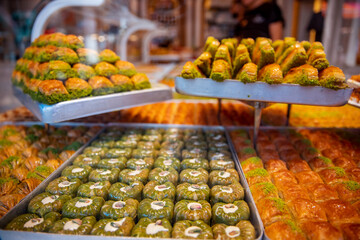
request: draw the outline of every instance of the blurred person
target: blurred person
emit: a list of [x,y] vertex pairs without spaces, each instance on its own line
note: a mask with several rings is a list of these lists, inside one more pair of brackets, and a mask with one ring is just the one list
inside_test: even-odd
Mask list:
[[255,39],[257,37],[265,37],[270,38],[273,40],[283,39],[283,35],[284,21],[280,7],[277,5],[275,0],[235,0],[233,3],[232,12],[234,16],[238,21],[235,27],[235,36],[241,38],[246,38],[250,37]]

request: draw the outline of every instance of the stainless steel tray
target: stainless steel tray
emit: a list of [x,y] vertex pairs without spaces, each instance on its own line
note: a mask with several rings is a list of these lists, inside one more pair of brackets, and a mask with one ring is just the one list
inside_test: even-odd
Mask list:
[[292,84],[269,84],[262,82],[249,83],[245,84],[237,80],[226,80],[222,82],[217,82],[209,78],[186,79],[178,76],[175,80],[175,88],[178,93],[195,96],[219,98],[232,99],[261,102],[274,102],[294,104],[329,106],[340,106],[347,103],[353,90],[352,88],[343,89],[337,90],[337,91],[319,86],[303,86]]
[[47,123],[53,123],[99,114],[146,104],[172,99],[172,90],[166,85],[156,83],[152,83],[152,88],[148,89],[111,94],[100,96],[89,97],[66,101],[51,105],[43,104],[33,100],[30,96],[24,93],[20,88],[13,86],[13,90],[14,94],[20,101],[27,108],[41,121]]
[[356,107],[360,108],[360,102],[355,101],[354,99],[350,98],[350,101],[349,99],[348,104],[353,106]]
[[[27,212],[27,206],[31,199],[35,196],[44,191],[47,185],[54,179],[59,176],[64,168],[72,163],[76,156],[80,154],[93,140],[97,138],[100,133],[104,130],[103,124],[98,124],[76,123],[58,123],[53,126],[87,126],[89,127],[94,126],[98,126],[103,127],[95,135],[92,139],[86,143],[81,147],[67,160],[61,165],[53,172],[43,181],[30,193],[25,197],[6,214],[0,219],[0,228],[4,228],[12,219],[19,215]],[[16,125],[30,126],[33,125],[42,125],[42,122],[18,122],[14,123],[10,122],[1,122],[0,126],[9,124]],[[3,230],[0,230],[1,231],[0,235],[0,239],[18,239],[16,234],[11,238],[5,237],[4,238],[2,234]],[[17,231],[12,231],[15,233]]]
[[[46,186],[53,180],[61,175],[62,170],[73,162],[77,155],[81,153],[85,147],[89,145],[102,131],[100,131],[93,139],[81,148],[67,161],[56,170],[31,193],[28,195],[18,204],[2,218],[0,220],[0,239],[7,239],[26,240],[30,239],[43,240],[54,239],[59,240],[70,240],[105,239],[126,239],[135,240],[148,239],[146,238],[124,237],[111,237],[84,235],[65,235],[46,233],[42,233],[19,231],[2,230],[11,220],[17,216],[27,212],[27,207],[31,199],[45,190]],[[143,124],[113,123],[106,126],[132,127],[147,128],[167,128],[171,127],[186,128],[201,128],[205,130],[208,129],[223,129],[232,152],[235,165],[240,177],[240,182],[245,190],[245,200],[248,204],[251,212],[250,219],[256,230],[257,236],[256,240],[261,240],[263,236],[263,226],[252,197],[246,181],[244,177],[238,160],[233,148],[230,137],[225,128],[221,126],[185,125],[154,124]]]

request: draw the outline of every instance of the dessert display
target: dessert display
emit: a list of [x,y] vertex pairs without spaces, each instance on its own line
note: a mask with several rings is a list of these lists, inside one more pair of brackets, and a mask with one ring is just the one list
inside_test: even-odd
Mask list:
[[327,88],[336,89],[346,88],[345,76],[341,69],[334,66],[330,66],[325,54],[324,48],[320,42],[315,42],[311,44],[305,41],[299,43],[295,38],[289,37],[274,42],[270,39],[262,37],[254,39],[249,38],[242,39],[239,44],[236,38],[228,39],[223,39],[220,43],[216,38],[209,36],[205,43],[204,52],[193,62],[186,62],[181,73],[181,77],[188,79],[203,78],[210,78],[216,81],[222,82],[226,79],[235,79],[245,83],[264,82],[270,84],[280,84],[285,83],[306,86],[322,86]]
[[91,96],[95,96],[142,89],[151,88],[151,85],[146,75],[138,72],[132,63],[126,61],[122,61],[113,51],[106,49],[99,53],[91,49],[85,48],[83,41],[75,35],[67,35],[60,33],[42,35],[33,41],[31,46],[26,49],[23,57],[18,60],[12,75],[12,81],[14,85],[22,88],[24,93],[28,94],[35,100],[41,103],[50,105],[64,101]]
[[[81,126],[75,127],[67,126],[51,127],[47,132],[44,127],[39,125],[26,126],[18,125],[4,125],[0,127],[0,185],[1,189],[0,198],[1,205],[0,210],[0,218],[4,215],[23,198],[32,191],[46,178],[64,162],[72,156],[78,148],[79,148],[93,137],[100,128],[94,127],[90,128]],[[31,210],[28,211],[44,216],[47,213],[53,211],[53,208],[60,208],[66,198],[60,197],[56,191],[49,195],[55,197],[44,201],[50,203],[47,205],[39,204],[44,198],[51,197],[46,194],[38,197],[36,201],[31,203]],[[69,190],[69,195],[73,195]]]
[[[244,201],[244,190],[239,181],[239,174],[235,169],[231,153],[223,130],[194,128],[187,129],[177,128],[135,128],[110,126],[74,159],[73,164],[64,168],[60,177],[51,181],[46,190],[33,198],[28,206],[28,213],[17,217],[8,224],[6,229],[22,229],[55,233],[88,235],[175,238],[201,238],[212,239],[214,235],[235,236],[240,233],[250,239],[256,239],[255,229],[250,220],[250,209],[248,203]],[[226,168],[212,171],[209,162],[217,161],[219,166],[226,166]],[[122,163],[120,167],[113,162],[107,164],[109,160],[116,160]],[[39,224],[39,228],[31,228],[35,224]],[[131,149],[128,143],[135,143]],[[230,160],[233,164],[227,165]]]
[[359,166],[360,160],[357,154],[359,150],[358,137],[358,132],[352,132],[344,130],[305,130],[275,130],[261,131],[258,138],[256,148],[258,157],[243,158],[243,149],[249,148],[248,140],[250,139],[248,133],[243,130],[236,130],[231,132],[232,138],[253,197],[265,227],[265,235],[271,239],[318,239],[322,238],[331,239],[356,239],[360,225],[360,214],[358,204],[360,200],[360,189]]

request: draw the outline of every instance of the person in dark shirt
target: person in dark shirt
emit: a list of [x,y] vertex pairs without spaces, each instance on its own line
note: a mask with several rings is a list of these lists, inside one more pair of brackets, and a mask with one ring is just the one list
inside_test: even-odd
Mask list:
[[235,27],[235,36],[242,38],[246,38],[250,37],[255,39],[257,37],[265,37],[270,38],[273,40],[283,39],[283,33],[284,21],[281,10],[274,0],[273,1],[259,0],[235,0],[234,5],[232,9],[233,14],[239,20]]

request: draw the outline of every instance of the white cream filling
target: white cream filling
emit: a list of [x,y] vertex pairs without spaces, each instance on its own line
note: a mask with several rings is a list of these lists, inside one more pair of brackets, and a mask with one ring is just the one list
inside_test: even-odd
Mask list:
[[218,160],[216,163],[220,165],[228,165],[232,163],[232,161]]
[[115,152],[114,150],[115,154],[124,154],[125,152],[125,150],[115,150]]
[[75,205],[75,207],[80,208],[88,206],[92,204],[93,200],[91,199],[81,199],[83,200],[78,200]]
[[147,163],[142,159],[140,159],[136,161],[135,164],[141,165],[145,165]]
[[225,171],[221,172],[217,175],[222,178],[226,178],[230,177],[230,173],[228,172],[223,172]]
[[101,148],[95,148],[97,147],[91,149],[93,150],[90,151],[94,152],[97,152],[101,150]]
[[201,161],[199,159],[193,158],[194,159],[190,159],[189,162],[192,163],[198,163]]
[[64,227],[63,228],[64,230],[68,230],[72,231],[77,230],[80,226],[82,222],[80,219],[75,219],[71,220],[65,223]]
[[224,213],[228,214],[229,213],[233,213],[237,211],[238,209],[238,207],[236,205],[232,204],[227,204],[222,206]]
[[120,161],[117,159],[111,158],[113,159],[108,160],[108,163],[112,164],[117,163]]
[[31,219],[24,224],[24,227],[27,228],[32,228],[37,225],[41,224],[44,220],[43,218],[35,218]]
[[213,156],[213,158],[216,158],[222,157],[226,156],[222,153],[215,153]]
[[192,171],[188,174],[195,177],[196,177],[200,175],[201,173],[198,171]]
[[42,204],[46,205],[46,204],[55,202],[55,200],[60,196],[58,195],[55,195],[46,197],[43,199],[41,201]]
[[83,161],[92,161],[93,159],[89,157],[85,157],[84,159],[83,157]]
[[81,167],[72,169],[72,173],[76,173],[81,172],[85,169],[83,168],[79,168]]
[[97,171],[101,174],[99,175],[106,175],[111,174],[111,171],[109,170],[104,170],[106,171],[100,170]]
[[112,206],[112,208],[116,209],[120,209],[124,207],[125,207],[126,203],[123,201],[116,201],[118,202],[114,202]]
[[90,188],[91,190],[96,189],[101,189],[105,186],[98,184],[100,183],[96,183],[90,186]]
[[199,203],[193,203],[195,202],[187,204],[187,208],[190,210],[198,210],[202,209],[202,205]]
[[172,165],[172,162],[174,161],[170,160],[165,160],[164,162],[163,160],[163,164],[166,166],[168,166]]
[[156,223],[150,223],[146,228],[146,234],[151,235],[153,235],[163,231],[169,231],[168,229],[161,225],[157,225]]
[[165,202],[163,201],[154,201],[152,202],[151,203],[151,208],[155,210],[159,210],[164,208],[165,204]]
[[64,182],[59,183],[58,186],[62,188],[63,187],[67,187],[73,184],[75,184],[75,182],[64,181]]
[[104,230],[107,232],[113,232],[117,231],[124,222],[125,220],[125,218],[122,219],[118,221],[113,221],[106,224]]
[[133,170],[135,171],[130,171],[128,174],[128,175],[133,176],[137,175],[142,172],[140,171],[142,170]]
[[227,228],[226,226],[225,232],[228,237],[233,238],[240,236],[240,232],[241,233],[239,228],[235,226],[228,226]]
[[200,186],[198,185],[192,185],[188,187],[188,190],[193,192],[198,191],[200,190]]
[[159,173],[159,177],[160,176],[164,177],[170,174],[170,172],[168,171],[163,171]]
[[157,187],[156,185],[154,189],[157,191],[162,191],[170,189],[170,187],[166,187],[166,185],[157,185]]
[[185,236],[190,236],[188,237],[196,238],[200,235],[202,231],[200,227],[194,226],[190,226],[192,227],[188,227],[185,231],[184,234],[185,232]]
[[224,186],[220,188],[221,191],[227,193],[233,193],[233,189],[230,187],[229,187]]

